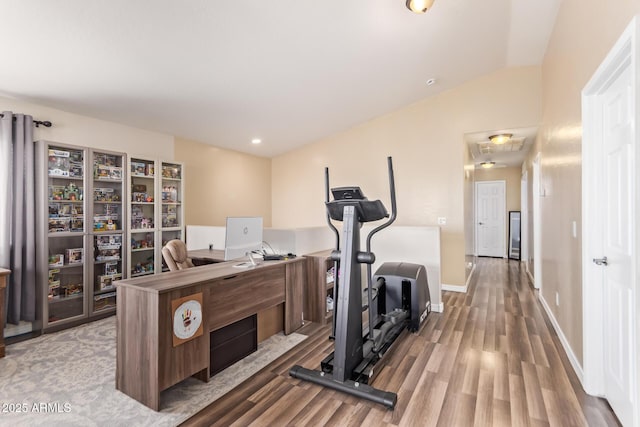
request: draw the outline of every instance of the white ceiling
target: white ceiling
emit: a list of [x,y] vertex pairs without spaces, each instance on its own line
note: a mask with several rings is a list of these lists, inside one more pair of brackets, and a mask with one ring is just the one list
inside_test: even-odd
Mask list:
[[[507,66],[531,65],[541,63],[561,0],[437,0],[428,14],[416,15],[406,9],[404,0],[274,0],[266,1],[194,0],[183,1],[153,0],[56,0],[2,0],[0,33],[2,62],[0,69],[0,94],[68,111],[269,157],[339,132],[479,76]],[[258,136],[264,143],[255,147],[249,141]],[[430,77],[438,80],[432,87],[424,84]]]
[[[464,134],[464,140],[468,146],[476,168],[480,168],[480,163],[485,162],[495,162],[495,167],[517,167],[521,166],[534,143],[539,129],[536,127],[523,128],[502,129]],[[503,134],[505,133],[514,135],[508,143],[501,145],[497,145],[490,143],[489,139],[490,135]]]

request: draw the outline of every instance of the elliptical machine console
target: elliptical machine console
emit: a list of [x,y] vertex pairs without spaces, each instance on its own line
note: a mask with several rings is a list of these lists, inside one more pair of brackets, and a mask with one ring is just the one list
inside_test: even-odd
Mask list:
[[[291,368],[289,373],[292,377],[305,380],[382,404],[391,409],[395,407],[397,397],[395,393],[373,388],[368,383],[374,379],[378,371],[373,368],[383,357],[404,330],[417,331],[426,318],[431,309],[426,271],[424,266],[410,263],[384,263],[372,277],[371,268],[376,256],[371,251],[371,239],[373,235],[392,224],[396,218],[397,211],[392,159],[387,157],[392,211],[390,216],[381,200],[369,201],[358,186],[332,188],[333,200],[329,200],[329,171],[325,168],[327,222],[336,235],[336,247],[331,256],[339,273],[334,288],[335,307],[333,317],[334,352],[322,361],[320,371],[306,369],[298,365]],[[360,229],[363,223],[381,220],[388,217],[386,222],[375,228],[366,236],[366,251],[360,251]],[[365,290],[365,298],[361,286],[361,264],[366,264],[368,286]],[[368,310],[368,327],[363,330],[362,312]],[[344,222],[341,234],[331,220]]]

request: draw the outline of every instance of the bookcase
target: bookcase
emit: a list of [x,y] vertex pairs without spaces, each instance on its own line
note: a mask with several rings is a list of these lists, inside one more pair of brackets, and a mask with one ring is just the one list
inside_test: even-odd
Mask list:
[[126,198],[125,176],[126,154],[105,151],[91,150],[92,174],[92,205],[90,211],[92,215],[92,225],[89,233],[91,242],[91,248],[94,255],[91,273],[92,295],[90,302],[90,313],[95,314],[101,312],[113,312],[116,307],[116,290],[114,282],[126,277],[127,261],[124,245],[126,241],[126,214],[124,205]]
[[[182,163],[159,161],[161,175],[159,180],[161,197],[160,208],[160,247],[164,246],[168,241],[175,239],[185,240],[184,227],[183,197],[184,191],[183,185],[184,181],[184,169]],[[162,259],[162,271],[168,271],[168,268]]]
[[42,285],[43,330],[47,330],[90,318],[111,314],[115,311],[116,301],[115,282],[126,276],[127,260],[122,244],[126,241],[124,201],[126,197],[124,170],[126,154],[87,148],[46,141],[37,141],[36,146],[36,201],[38,246],[36,254],[37,270],[37,279]]
[[335,281],[334,263],[330,258],[331,250],[325,250],[305,255],[307,275],[306,286],[304,294],[304,315],[305,319],[324,325],[332,321],[333,311],[333,307],[329,304],[328,297],[333,297],[333,289]]
[[161,249],[167,241],[174,239],[184,240],[183,205],[183,164],[139,157],[131,157],[128,169],[130,197],[128,202],[130,240],[128,246],[130,265],[129,277],[136,277],[158,273],[167,270],[161,255]]
[[156,195],[157,179],[157,165],[155,160],[131,157],[129,167],[129,181],[130,197],[128,205],[129,209],[129,225],[130,241],[128,245],[130,264],[130,277],[137,277],[156,273],[160,268],[158,246],[157,219],[158,203]]

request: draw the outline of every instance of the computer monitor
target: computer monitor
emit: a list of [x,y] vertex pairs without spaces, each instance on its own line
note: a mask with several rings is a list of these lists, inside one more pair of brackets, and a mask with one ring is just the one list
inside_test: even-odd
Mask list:
[[225,249],[225,260],[231,260],[244,257],[249,253],[253,251],[262,249],[263,233],[263,217],[227,217],[226,222]]

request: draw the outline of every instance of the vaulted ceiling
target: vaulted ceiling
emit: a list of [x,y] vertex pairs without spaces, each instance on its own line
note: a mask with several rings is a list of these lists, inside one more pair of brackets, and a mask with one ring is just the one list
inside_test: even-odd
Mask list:
[[[269,157],[328,136],[503,67],[541,64],[561,0],[436,0],[432,9],[422,16],[407,11],[404,0],[279,0],[263,1],[197,0],[179,1],[157,0],[112,0],[107,2],[79,0],[3,1],[0,30],[2,63],[0,70],[0,94],[72,112]],[[262,138],[263,144],[251,145],[252,138]]]

